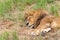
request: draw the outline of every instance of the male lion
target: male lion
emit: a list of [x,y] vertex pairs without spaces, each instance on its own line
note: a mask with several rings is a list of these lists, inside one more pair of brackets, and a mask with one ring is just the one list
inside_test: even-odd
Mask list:
[[[33,31],[29,34],[34,35],[39,35],[41,33],[39,32],[44,33],[49,32],[51,29],[52,31],[51,26],[53,24],[51,24],[53,21],[55,17],[50,15],[51,16],[46,16],[41,20],[39,26],[38,24],[37,28],[33,29]],[[53,27],[52,26],[52,28],[53,28]]]
[[[45,32],[43,33],[50,31],[51,30],[50,25],[53,20],[55,17],[50,15],[49,13],[48,15],[48,12],[44,10],[41,9],[37,10],[36,10],[28,12],[27,14],[29,13],[28,17],[27,15],[26,17],[26,25],[31,28],[36,28],[34,29],[33,30],[30,34],[33,35],[39,35],[41,31],[42,32]],[[31,14],[31,15],[30,16],[30,14]]]
[[31,28],[35,28],[41,23],[39,21],[44,18],[44,17],[48,15],[48,12],[42,9],[38,9],[38,10],[31,11],[28,13],[33,15],[27,16],[26,17],[26,25]]
[[42,33],[46,33],[52,30],[52,29],[57,30],[55,29],[60,29],[60,17],[51,16],[50,14],[50,16],[46,16],[41,20],[39,26],[38,24],[37,28],[32,30],[30,34],[33,35],[39,35],[40,33],[44,34]]

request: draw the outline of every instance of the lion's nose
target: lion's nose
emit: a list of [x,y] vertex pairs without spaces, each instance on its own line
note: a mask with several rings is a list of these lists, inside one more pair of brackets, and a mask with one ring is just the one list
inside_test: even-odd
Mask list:
[[29,23],[26,23],[27,26]]

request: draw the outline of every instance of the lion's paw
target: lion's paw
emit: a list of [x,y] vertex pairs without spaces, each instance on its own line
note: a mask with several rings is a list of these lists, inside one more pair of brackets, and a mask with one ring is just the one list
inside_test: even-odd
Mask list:
[[43,29],[40,31],[45,33],[50,31],[52,29],[50,28],[45,28],[47,29]]
[[41,31],[41,35],[44,36],[47,32],[51,31],[51,28],[45,28],[47,29],[42,29]]

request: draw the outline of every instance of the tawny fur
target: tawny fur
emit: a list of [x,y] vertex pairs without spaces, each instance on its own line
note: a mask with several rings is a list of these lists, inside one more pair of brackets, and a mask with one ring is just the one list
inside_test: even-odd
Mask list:
[[[41,31],[42,33],[42,31],[45,32],[46,31],[47,32],[52,30],[52,31],[56,30],[56,29],[60,29],[60,17],[48,16],[47,16],[41,20],[40,25],[37,25],[39,26],[35,29],[33,29],[33,32],[32,30],[31,35],[39,35]],[[51,29],[55,29],[54,30],[53,30]]]
[[25,12],[24,19],[25,17],[25,21],[29,16],[33,16],[34,14],[34,10],[29,11]]
[[59,28],[60,30],[60,17],[56,17],[51,24],[51,28]]
[[53,16],[47,16],[43,18],[37,28],[32,31],[34,33],[31,35],[39,35],[40,33],[41,32],[46,30],[47,29],[48,32],[49,30],[47,28],[50,28],[50,25],[53,20],[55,17]]
[[[27,19],[27,20],[31,25],[34,24],[35,29],[36,27],[39,23],[39,21],[45,17],[47,14],[48,16],[48,12],[47,11],[42,9],[38,9],[38,10],[31,11],[26,13],[26,15],[25,19]],[[37,22],[37,23],[36,24],[36,22]]]
[[[54,16],[48,14],[48,12],[45,11],[45,10],[39,9],[39,10],[30,11],[26,13],[26,16],[25,17],[26,17],[26,19],[28,20],[30,24],[34,24],[37,25],[38,24],[38,26],[33,26],[37,28],[33,29],[33,31],[31,32],[32,35],[39,35],[42,30],[44,31],[47,30],[48,31],[52,29],[49,29],[49,28],[60,28],[60,21],[59,20],[60,20],[60,17],[56,18]],[[38,23],[38,22],[40,22]],[[47,28],[48,28],[48,29]]]

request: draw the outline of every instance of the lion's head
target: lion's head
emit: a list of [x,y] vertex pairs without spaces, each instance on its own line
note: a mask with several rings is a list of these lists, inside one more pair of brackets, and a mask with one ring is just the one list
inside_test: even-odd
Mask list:
[[26,25],[31,28],[34,28],[34,24],[35,24],[33,16],[29,16],[26,21]]

